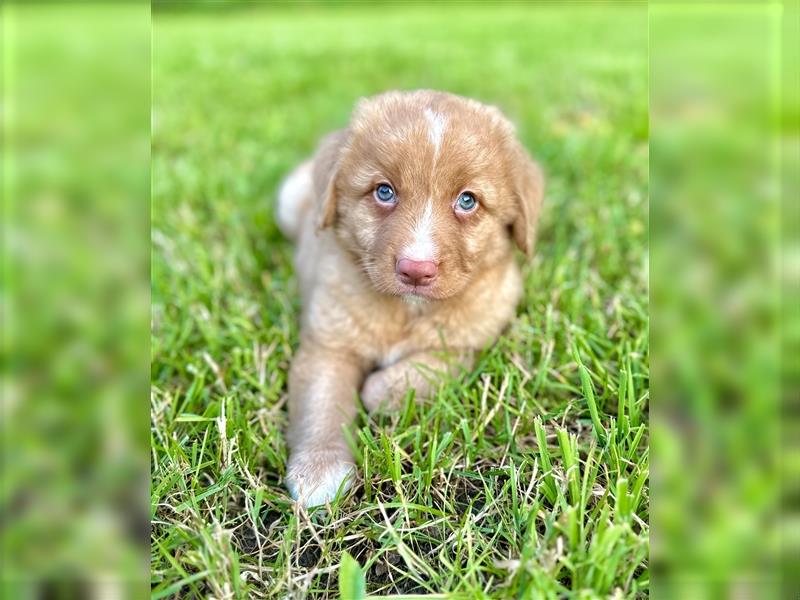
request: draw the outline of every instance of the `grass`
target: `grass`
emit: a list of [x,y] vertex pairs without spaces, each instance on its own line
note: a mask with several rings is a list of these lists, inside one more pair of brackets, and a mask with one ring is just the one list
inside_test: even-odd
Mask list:
[[[491,10],[470,4],[439,7],[280,7],[212,12],[156,12],[153,45],[152,419],[151,565],[153,597],[339,598],[341,564],[345,565],[341,589],[360,590],[361,575],[371,596],[499,598],[643,596],[649,593],[647,186],[647,16],[644,7],[504,5]],[[272,216],[276,186],[291,167],[310,153],[321,134],[344,124],[355,99],[387,88],[441,88],[498,104],[517,124],[522,140],[543,165],[549,183],[536,258],[524,266],[526,289],[516,319],[498,343],[482,352],[475,369],[443,384],[432,403],[409,402],[394,415],[359,417],[352,436],[360,472],[355,487],[328,510],[301,511],[293,505],[281,482],[285,472],[286,372],[297,344],[299,300],[291,265],[291,247],[277,232]]]

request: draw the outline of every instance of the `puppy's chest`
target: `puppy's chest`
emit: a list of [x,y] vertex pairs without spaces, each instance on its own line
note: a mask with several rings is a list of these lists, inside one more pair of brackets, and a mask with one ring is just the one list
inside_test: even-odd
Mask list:
[[374,353],[373,358],[381,368],[391,365],[404,358],[422,351],[443,350],[451,346],[460,346],[463,331],[453,330],[447,320],[428,316],[424,317],[414,316],[398,323],[386,330],[384,336],[375,338],[373,347]]

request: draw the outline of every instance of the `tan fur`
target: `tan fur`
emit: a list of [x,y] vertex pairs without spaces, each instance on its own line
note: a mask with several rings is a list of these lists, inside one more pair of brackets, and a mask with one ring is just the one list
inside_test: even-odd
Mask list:
[[[329,502],[340,486],[348,486],[354,465],[343,432],[356,414],[358,392],[368,410],[395,406],[412,386],[421,400],[435,392],[437,376],[471,364],[473,352],[493,342],[513,317],[521,291],[521,278],[513,256],[513,242],[530,256],[543,193],[541,173],[516,138],[513,127],[496,108],[439,91],[391,92],[359,102],[348,128],[325,137],[312,161],[306,194],[280,194],[279,214],[296,214],[299,222],[288,231],[297,234],[296,266],[303,302],[301,344],[291,367],[288,440],[291,453],[286,480],[292,495],[307,506]],[[420,246],[438,265],[438,276],[429,288],[412,288],[399,282],[394,266],[424,229],[426,244]],[[377,184],[390,182],[397,194],[397,205],[387,208],[372,196]],[[471,191],[480,203],[472,214],[459,214],[453,208],[462,191]]]

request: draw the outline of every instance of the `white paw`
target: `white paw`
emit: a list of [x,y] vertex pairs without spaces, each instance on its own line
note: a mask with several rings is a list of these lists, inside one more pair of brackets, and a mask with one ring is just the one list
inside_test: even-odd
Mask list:
[[334,452],[315,451],[310,453],[293,454],[289,462],[286,478],[286,485],[292,497],[306,508],[326,504],[335,498],[341,488],[342,493],[351,487],[355,468],[353,463],[342,459],[340,455]]

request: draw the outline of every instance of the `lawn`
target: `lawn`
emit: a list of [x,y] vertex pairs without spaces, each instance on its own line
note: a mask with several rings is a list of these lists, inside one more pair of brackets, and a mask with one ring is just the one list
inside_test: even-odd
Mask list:
[[[348,552],[359,564],[370,595],[494,598],[642,596],[649,594],[648,150],[647,7],[577,4],[566,6],[452,4],[447,6],[269,6],[240,9],[154,12],[153,50],[152,232],[151,569],[153,597],[338,598],[340,564]],[[398,414],[359,417],[353,438],[360,472],[353,489],[330,508],[305,513],[294,506],[284,487],[287,370],[298,341],[299,298],[291,264],[291,245],[278,233],[272,217],[277,185],[293,165],[310,154],[321,135],[345,124],[356,98],[390,88],[440,88],[499,105],[516,124],[521,138],[547,174],[547,191],[536,256],[524,266],[526,289],[515,320],[495,346],[484,349],[474,370],[441,386],[432,403],[408,403]]]

